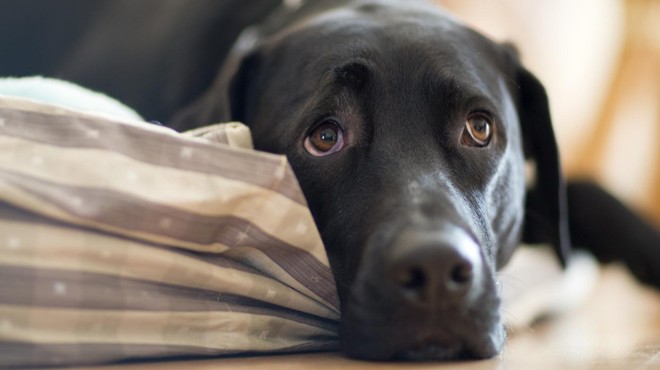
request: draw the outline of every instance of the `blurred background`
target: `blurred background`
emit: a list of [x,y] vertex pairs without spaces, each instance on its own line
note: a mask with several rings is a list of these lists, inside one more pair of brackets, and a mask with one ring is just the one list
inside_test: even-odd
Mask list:
[[557,137],[561,151],[564,170],[570,178],[591,178],[597,180],[640,212],[656,225],[660,227],[660,0],[471,0],[435,0],[469,24],[496,40],[513,42],[518,48],[525,65],[541,79],[548,92]]

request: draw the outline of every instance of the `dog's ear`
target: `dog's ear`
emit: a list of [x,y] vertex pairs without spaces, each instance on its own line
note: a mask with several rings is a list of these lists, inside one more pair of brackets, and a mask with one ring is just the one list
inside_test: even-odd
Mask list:
[[210,124],[225,122],[246,122],[246,118],[248,94],[248,89],[256,71],[259,58],[257,48],[253,47],[248,50],[234,50],[223,65],[215,81],[203,94],[189,105],[175,114],[175,116],[167,125],[179,131],[183,131]]
[[566,264],[570,249],[566,189],[565,181],[562,174],[558,150],[553,130],[547,95],[543,86],[535,76],[517,63],[517,73],[516,80],[519,88],[518,107],[526,157],[535,163],[535,176],[527,192],[523,241],[527,243],[548,243],[552,244],[562,264]]

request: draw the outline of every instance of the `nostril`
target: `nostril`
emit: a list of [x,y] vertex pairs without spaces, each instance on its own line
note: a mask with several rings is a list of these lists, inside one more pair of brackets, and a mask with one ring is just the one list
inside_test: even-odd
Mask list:
[[422,303],[428,303],[432,298],[433,294],[432,290],[433,286],[432,276],[429,276],[423,266],[414,264],[412,265],[408,265],[398,270],[394,278],[395,282],[399,287],[399,292],[410,301]]
[[455,266],[451,269],[450,274],[450,281],[458,285],[464,285],[468,284],[472,280],[473,274],[473,269],[471,264],[467,263],[463,263]]
[[427,283],[427,278],[422,268],[416,267],[411,267],[400,272],[397,277],[397,282],[404,288],[410,290],[422,290]]

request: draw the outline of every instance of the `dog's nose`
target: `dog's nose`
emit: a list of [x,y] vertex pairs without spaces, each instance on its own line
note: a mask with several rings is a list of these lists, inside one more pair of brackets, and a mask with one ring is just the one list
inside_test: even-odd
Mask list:
[[393,278],[398,287],[407,298],[421,303],[428,304],[438,303],[439,300],[453,300],[462,298],[469,289],[472,283],[473,273],[473,265],[468,259],[460,255],[452,246],[440,245],[415,246],[416,251],[401,257],[393,264]]
[[480,263],[480,258],[476,244],[467,234],[459,232],[446,233],[428,232],[405,232],[397,240],[390,255],[390,272],[395,288],[410,302],[429,306],[446,305],[463,302],[469,294],[476,288]]

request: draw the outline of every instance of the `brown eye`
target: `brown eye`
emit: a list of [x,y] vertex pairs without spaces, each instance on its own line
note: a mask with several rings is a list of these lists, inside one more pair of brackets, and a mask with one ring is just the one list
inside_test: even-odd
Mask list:
[[489,118],[483,114],[473,114],[468,117],[465,124],[465,127],[461,141],[463,145],[475,147],[484,147],[488,145],[491,139],[493,130],[492,124]]
[[315,156],[325,156],[337,152],[343,148],[344,144],[343,131],[335,121],[331,120],[327,120],[316,127],[306,138],[304,144],[305,149],[311,154]]

